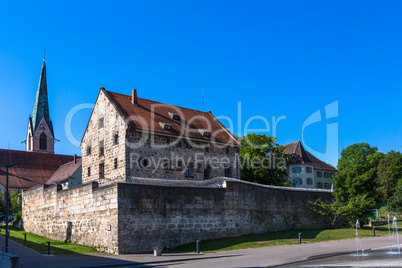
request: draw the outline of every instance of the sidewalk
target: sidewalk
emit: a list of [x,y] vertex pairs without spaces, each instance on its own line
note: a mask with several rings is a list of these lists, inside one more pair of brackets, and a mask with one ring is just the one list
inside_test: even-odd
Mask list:
[[[24,268],[57,267],[165,267],[262,267],[273,266],[301,261],[320,256],[328,256],[345,253],[354,252],[356,249],[356,240],[344,240],[342,241],[322,242],[318,243],[265,248],[214,253],[202,254],[201,255],[180,253],[168,253],[156,258],[150,254],[140,254],[118,255],[99,254],[56,256],[44,256],[33,251],[12,241],[9,242],[10,247],[14,249],[14,254],[19,255],[21,260],[24,264]],[[367,249],[377,248],[389,245],[389,237],[377,237],[375,238],[366,238],[362,239],[363,246]],[[0,244],[4,245],[4,237],[0,236]]]

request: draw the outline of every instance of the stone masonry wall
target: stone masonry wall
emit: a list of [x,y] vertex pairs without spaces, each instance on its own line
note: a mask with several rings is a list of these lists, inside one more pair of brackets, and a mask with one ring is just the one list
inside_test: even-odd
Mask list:
[[118,251],[118,247],[117,234],[118,230],[117,225],[118,216],[117,209],[117,191],[116,187],[106,187],[98,188],[96,183],[77,186],[66,190],[61,190],[61,185],[53,185],[46,188],[42,185],[23,192],[22,213],[23,227],[26,231],[40,235],[49,238],[64,241],[69,239],[73,242],[97,247],[110,253],[114,253]]
[[[147,141],[142,146],[134,147],[129,149],[129,155],[131,156],[127,161],[130,168],[127,172],[127,176],[176,180],[184,179],[189,179],[197,181],[204,180],[204,173],[207,166],[210,166],[209,178],[225,176],[225,168],[231,169],[227,177],[236,178],[238,177],[236,160],[238,147],[231,146],[217,145],[211,143],[203,142],[164,136],[155,134],[155,135],[132,130],[128,139],[131,143],[136,144],[143,140]],[[212,164],[212,159],[220,161],[223,157],[227,159],[227,165],[223,166]],[[149,162],[149,167],[144,167],[138,164],[140,160],[146,158]],[[192,167],[192,171],[190,176],[186,176],[185,172],[185,168],[189,163]],[[162,163],[166,160],[169,164],[169,168],[165,168]],[[179,162],[183,162],[181,168]]]
[[201,240],[271,232],[292,229],[313,229],[330,227],[330,222],[325,218],[312,213],[306,206],[309,201],[314,201],[319,198],[324,201],[332,200],[331,191],[266,186],[225,178],[215,178],[209,183],[205,181],[203,186],[185,186],[190,182],[180,180],[177,186],[166,186],[129,183],[115,183],[97,188],[90,183],[59,191],[55,185],[48,188],[38,187],[23,192],[23,227],[29,232],[60,240],[70,239],[79,243],[98,247],[112,253],[130,253],[149,252],[156,248],[171,248],[197,240]]
[[314,201],[319,198],[325,201],[333,200],[330,191],[316,190],[297,190],[290,188],[267,186],[233,180],[225,180],[222,188],[198,187],[174,187],[128,184],[118,184],[119,208],[119,253],[142,252],[148,252],[155,248],[171,248],[200,239],[200,240],[239,236],[244,234],[261,233],[292,229],[312,229],[330,227],[328,220],[313,213],[306,207],[309,200]]

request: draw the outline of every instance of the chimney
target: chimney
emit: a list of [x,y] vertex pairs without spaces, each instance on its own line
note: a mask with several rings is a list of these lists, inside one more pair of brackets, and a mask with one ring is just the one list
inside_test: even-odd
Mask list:
[[76,164],[77,160],[77,156],[78,155],[74,154],[74,166]]
[[132,91],[132,103],[136,106],[138,106],[137,91],[138,90],[134,89]]

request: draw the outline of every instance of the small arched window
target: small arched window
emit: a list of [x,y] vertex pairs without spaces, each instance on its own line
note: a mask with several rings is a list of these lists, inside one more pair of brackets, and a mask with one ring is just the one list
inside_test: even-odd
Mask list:
[[40,140],[39,149],[42,150],[47,150],[47,137],[45,133],[42,133],[40,136]]

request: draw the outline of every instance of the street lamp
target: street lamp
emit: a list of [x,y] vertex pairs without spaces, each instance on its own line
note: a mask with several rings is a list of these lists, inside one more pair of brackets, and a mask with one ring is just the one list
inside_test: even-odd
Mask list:
[[5,165],[6,169],[6,175],[7,173],[6,180],[6,229],[5,246],[5,250],[7,254],[8,252],[8,240],[9,236],[8,223],[8,219],[9,201],[9,185],[8,187],[9,179],[9,168],[16,167],[20,166],[18,165],[20,164],[12,163],[14,164],[9,164]]

